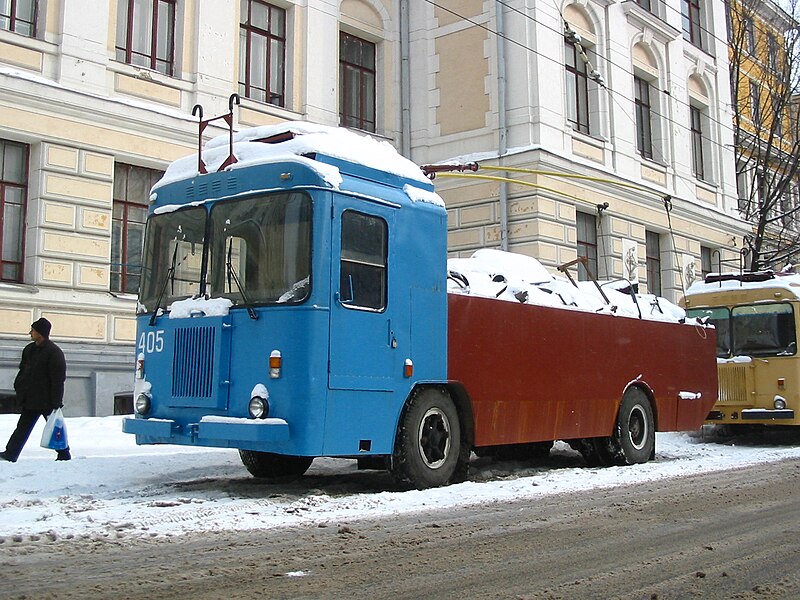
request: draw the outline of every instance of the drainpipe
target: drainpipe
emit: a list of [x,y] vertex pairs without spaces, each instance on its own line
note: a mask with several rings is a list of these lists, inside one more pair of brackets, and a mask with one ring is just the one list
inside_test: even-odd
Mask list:
[[409,54],[410,42],[410,20],[408,0],[400,0],[399,5],[400,16],[399,20],[400,68],[400,154],[407,158],[411,158],[410,139],[410,105],[411,97],[410,86],[411,82],[410,75],[410,58]]
[[[507,149],[506,93],[506,68],[504,15],[502,9],[504,4],[498,1],[495,5],[496,10],[497,70],[498,102],[498,147],[499,161],[502,165]],[[502,180],[499,185],[499,201],[500,219],[501,249],[505,251],[509,250],[508,235],[508,183]],[[506,178],[508,174],[504,172],[502,176]]]

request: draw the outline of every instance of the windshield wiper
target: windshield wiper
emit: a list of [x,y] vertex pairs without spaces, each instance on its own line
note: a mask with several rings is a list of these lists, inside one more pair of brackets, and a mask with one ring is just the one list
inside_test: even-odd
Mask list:
[[156,321],[166,289],[168,283],[171,281],[173,285],[172,290],[174,294],[174,279],[176,267],[176,262],[178,246],[177,239],[175,245],[171,261],[171,265],[167,272],[158,297],[156,305],[149,323],[150,326],[154,326]]
[[232,264],[232,245],[233,239],[230,237],[229,242],[226,266],[228,282],[228,290],[231,291],[231,278],[235,282],[241,295],[249,316],[253,320],[258,320],[258,316],[253,308],[244,288],[241,283]]

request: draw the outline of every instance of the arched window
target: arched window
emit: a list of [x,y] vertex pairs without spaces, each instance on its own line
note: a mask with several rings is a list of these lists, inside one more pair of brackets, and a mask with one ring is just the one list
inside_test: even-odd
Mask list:
[[689,125],[692,154],[692,172],[697,179],[703,181],[713,181],[712,164],[712,135],[709,109],[710,105],[709,94],[706,86],[698,75],[691,75],[688,82],[689,100]]
[[665,114],[662,97],[658,90],[662,88],[659,75],[659,71],[655,57],[648,47],[642,43],[636,43],[632,49],[632,56],[634,83],[634,112],[637,153],[644,158],[660,162],[665,162],[665,135],[666,129],[661,115]]
[[573,4],[564,8],[565,29],[564,46],[566,119],[573,129],[585,134],[595,136],[601,135],[603,128],[601,120],[601,98],[600,91],[602,79],[599,69],[599,58],[595,50],[599,47],[594,25],[588,15],[581,9]]

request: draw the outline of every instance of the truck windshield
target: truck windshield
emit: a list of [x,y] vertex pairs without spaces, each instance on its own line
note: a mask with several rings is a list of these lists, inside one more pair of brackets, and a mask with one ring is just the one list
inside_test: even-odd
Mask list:
[[160,299],[160,308],[166,308],[173,300],[191,297],[199,292],[206,219],[206,211],[201,207],[192,207],[150,217],[147,224],[143,255],[143,271],[139,297],[140,311],[149,312],[156,310]]
[[211,209],[210,224],[210,271],[208,292],[212,297],[228,297],[236,304],[294,303],[303,301],[310,293],[312,212],[310,196],[301,192],[292,192],[219,202]]
[[[302,302],[310,293],[312,200],[304,192],[272,194],[218,202],[211,208],[210,217],[205,207],[193,207],[151,216],[147,225],[143,256],[143,273],[139,299],[141,311],[150,312],[156,309],[160,299],[160,307],[165,309],[174,301],[192,297],[201,291],[200,281],[206,280],[205,293],[210,297],[225,297],[233,301],[234,305]],[[203,253],[208,255],[204,266]]]
[[791,356],[796,354],[796,336],[795,323],[792,306],[785,303],[767,303],[761,304],[738,306],[731,309],[724,307],[713,307],[689,309],[686,314],[691,317],[708,318],[710,324],[715,325],[717,337],[717,356],[724,358],[735,356]]
[[731,312],[733,342],[733,355],[760,356],[787,356],[796,354],[796,339],[795,324],[792,306],[784,303],[763,304],[734,307]]

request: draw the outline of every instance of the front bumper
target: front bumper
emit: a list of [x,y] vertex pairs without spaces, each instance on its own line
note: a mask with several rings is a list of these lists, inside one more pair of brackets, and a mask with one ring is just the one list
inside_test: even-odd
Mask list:
[[738,416],[738,421],[757,421],[792,420],[796,417],[794,409],[743,409],[739,412],[734,411],[729,414],[719,410],[712,410],[706,418],[707,422],[724,421],[736,423]]
[[276,418],[252,419],[210,416],[202,418],[199,423],[190,423],[184,426],[173,420],[165,419],[127,418],[123,419],[123,432],[136,435],[137,444],[154,444],[158,443],[188,445],[237,447],[241,444],[252,444],[284,442],[289,440],[289,426],[285,420]]

